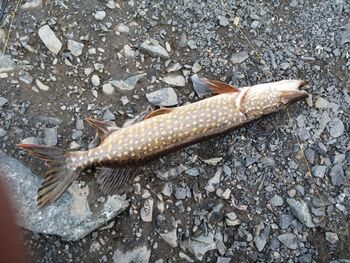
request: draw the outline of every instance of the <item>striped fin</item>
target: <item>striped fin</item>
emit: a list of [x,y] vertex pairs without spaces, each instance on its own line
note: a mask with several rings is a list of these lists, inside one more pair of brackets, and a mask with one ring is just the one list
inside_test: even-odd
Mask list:
[[168,113],[169,113],[174,109],[164,108],[160,108],[162,109],[158,109],[151,112],[146,115],[144,119],[148,119],[156,116]]
[[100,186],[101,191],[107,195],[121,194],[124,193],[131,184],[139,169],[129,168],[112,168],[104,167],[100,169],[100,173],[96,175],[97,182],[101,185]]
[[37,204],[39,208],[41,208],[54,202],[61,197],[61,196],[69,187],[73,182],[79,175],[82,169],[75,169],[69,165],[70,161],[69,157],[59,148],[32,144],[18,144],[17,146],[30,152],[34,156],[44,160],[50,164],[50,167],[47,171],[43,182],[37,193]]
[[107,137],[113,132],[119,129],[115,124],[114,122],[110,121],[104,121],[91,118],[85,118],[85,121],[94,128],[96,129],[99,136],[102,142],[106,137]]
[[198,77],[197,75],[193,75],[191,79],[192,79],[193,85],[198,87],[199,88],[210,91],[210,93],[215,94],[231,93],[236,92],[240,92],[240,89],[230,84],[215,80],[211,80],[204,78]]

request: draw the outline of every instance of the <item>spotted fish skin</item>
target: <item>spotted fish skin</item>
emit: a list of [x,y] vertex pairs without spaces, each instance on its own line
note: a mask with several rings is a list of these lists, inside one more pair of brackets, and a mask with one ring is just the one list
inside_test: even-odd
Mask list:
[[237,98],[237,93],[232,93],[218,95],[201,101],[173,109],[171,112],[153,117],[114,132],[104,140],[100,146],[85,152],[78,154],[81,162],[88,166],[100,166],[141,165],[148,161],[164,154],[203,140],[210,138],[234,128],[242,125],[248,120],[246,116],[238,111],[235,102]]
[[[68,188],[84,169],[94,167],[106,167],[97,179],[105,193],[112,193],[117,189],[121,190],[126,183],[132,180],[136,170],[131,171],[130,168],[138,167],[153,159],[195,143],[226,133],[231,130],[241,127],[250,122],[263,116],[277,111],[296,101],[304,99],[309,95],[305,92],[298,89],[306,83],[299,80],[288,80],[251,86],[238,89],[228,84],[217,81],[212,81],[205,79],[197,79],[198,83],[208,88],[217,95],[194,103],[171,109],[163,109],[153,112],[144,120],[128,127],[118,129],[111,127],[109,123],[90,119],[86,120],[97,129],[102,141],[98,147],[85,151],[65,152],[57,148],[30,144],[19,144],[18,146],[32,153],[33,156],[43,159],[51,165],[46,173],[44,182],[38,191],[38,206],[43,207],[57,200]],[[109,167],[116,167],[119,169],[113,169]]]

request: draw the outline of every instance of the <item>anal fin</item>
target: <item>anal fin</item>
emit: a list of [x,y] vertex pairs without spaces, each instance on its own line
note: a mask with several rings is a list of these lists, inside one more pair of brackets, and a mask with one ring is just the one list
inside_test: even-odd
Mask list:
[[101,191],[107,195],[121,194],[124,193],[131,184],[139,169],[131,168],[114,168],[102,167],[100,171],[96,176],[97,181],[100,186]]
[[115,124],[114,122],[110,121],[104,121],[91,118],[85,118],[85,121],[94,128],[96,129],[99,136],[102,142],[108,135],[109,135],[113,132],[119,129]]

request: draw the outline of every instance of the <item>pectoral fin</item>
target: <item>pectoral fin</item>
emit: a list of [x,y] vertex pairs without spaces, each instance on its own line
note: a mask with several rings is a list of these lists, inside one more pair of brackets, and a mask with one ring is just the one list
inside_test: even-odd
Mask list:
[[108,195],[121,194],[126,191],[128,187],[132,184],[133,180],[137,173],[139,169],[129,168],[110,168],[104,167],[100,169],[100,172],[96,176],[97,181],[99,184],[102,192]]
[[114,122],[110,121],[104,121],[91,118],[85,118],[85,121],[94,128],[96,129],[99,136],[102,142],[108,135],[109,135],[113,132],[119,129],[115,124]]
[[241,90],[236,87],[227,83],[221,82],[222,81],[211,80],[204,78],[199,77],[195,75],[191,78],[193,83],[193,84],[206,90],[210,91],[210,93],[215,94],[231,93],[236,92],[241,92],[239,91]]

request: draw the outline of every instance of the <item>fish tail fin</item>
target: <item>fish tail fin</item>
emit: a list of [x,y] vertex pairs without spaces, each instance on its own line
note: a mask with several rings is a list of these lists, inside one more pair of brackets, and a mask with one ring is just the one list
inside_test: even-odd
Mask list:
[[45,174],[44,181],[38,190],[37,195],[37,204],[39,208],[44,207],[56,201],[69,187],[73,182],[79,175],[82,169],[78,166],[73,163],[69,155],[59,148],[39,145],[33,144],[18,144],[17,146],[31,153],[32,156],[39,158],[47,162],[50,167]]

